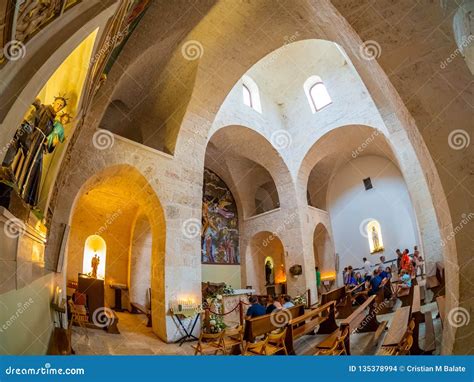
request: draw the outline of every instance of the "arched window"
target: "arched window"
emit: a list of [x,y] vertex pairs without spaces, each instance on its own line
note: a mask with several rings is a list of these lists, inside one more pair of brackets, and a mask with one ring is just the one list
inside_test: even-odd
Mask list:
[[381,252],[384,250],[381,229],[379,222],[375,220],[372,220],[368,222],[367,227],[367,233],[369,242],[370,252],[371,254],[379,252]]
[[246,84],[242,84],[243,96],[243,100],[244,104],[248,106],[253,108],[252,100],[252,96],[250,91]]
[[257,85],[254,80],[245,74],[242,78],[242,89],[243,103],[248,106],[260,113],[262,113],[261,103],[260,98],[259,90]]
[[320,77],[316,76],[311,76],[305,81],[304,86],[304,90],[311,108],[313,114],[327,106],[332,103],[332,101],[326,88]]
[[97,235],[91,235],[86,239],[85,243],[83,261],[83,273],[96,278],[101,279],[105,279],[106,248],[106,242],[101,236]]

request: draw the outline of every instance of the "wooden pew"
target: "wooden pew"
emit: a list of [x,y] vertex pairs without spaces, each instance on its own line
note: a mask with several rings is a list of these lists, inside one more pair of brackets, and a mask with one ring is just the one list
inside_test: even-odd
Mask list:
[[[245,324],[244,339],[247,341],[254,341],[257,337],[261,336],[286,325],[290,321],[295,318],[301,316],[305,313],[304,305],[298,305],[278,312],[284,312],[286,313],[281,313],[281,317],[275,318],[276,313],[272,314],[268,314],[261,316],[245,320]],[[282,314],[288,314],[285,316]]]
[[[431,354],[436,348],[434,327],[433,324],[432,316],[430,311],[423,314],[421,311],[421,300],[420,285],[413,286],[413,299],[411,307],[411,316],[415,321],[415,327],[413,333],[413,344],[410,353],[415,355],[424,354]],[[420,324],[424,322],[425,324],[425,335],[423,347],[422,349],[419,345],[419,334]]]
[[438,308],[438,314],[441,320],[442,327],[443,325],[444,327],[445,313],[445,296],[440,296],[436,298],[436,300]]
[[411,305],[413,301],[413,296],[415,284],[412,279],[412,284],[410,288],[403,289],[399,289],[398,293],[397,294],[397,298],[401,300],[402,304],[402,307],[408,306],[412,306]]
[[289,354],[295,354],[294,345],[295,340],[307,334],[315,334],[314,331],[319,325],[323,332],[332,332],[338,328],[335,319],[335,301],[331,301],[321,306],[310,310],[304,314],[291,320],[288,324],[287,329],[285,343]]
[[375,293],[376,301],[376,314],[379,315],[385,314],[393,312],[393,301],[388,301],[390,300],[385,301],[385,288],[387,288],[391,291],[391,283],[389,279],[386,284],[380,286],[376,294]]
[[321,297],[321,306],[322,306],[332,301],[334,301],[336,305],[336,317],[340,319],[348,317],[353,311],[352,306],[352,293],[349,291],[355,290],[354,288],[346,289],[346,286],[344,286],[322,294]]
[[436,300],[436,298],[440,296],[445,295],[445,273],[444,266],[442,262],[436,262],[436,271],[435,275],[428,276],[426,280],[426,287],[433,292],[433,297],[432,302]]
[[151,288],[148,288],[147,291],[147,297],[146,297],[150,304],[150,309],[145,306],[135,302],[130,302],[131,308],[131,313],[134,314],[142,313],[142,314],[146,315],[147,319],[147,327],[152,327],[152,323],[151,304]]
[[384,339],[384,341],[381,348],[377,354],[381,355],[384,354],[384,348],[396,346],[400,344],[406,332],[410,317],[410,307],[402,307],[399,309],[397,309],[392,319],[392,321],[387,334]]
[[347,318],[340,323],[340,328],[315,347],[318,349],[328,349],[332,347],[338,337],[339,337],[346,327],[349,329],[349,334],[345,340],[345,347],[348,355],[350,355],[350,334],[357,332],[359,333],[366,332],[375,332],[374,339],[376,342],[385,329],[387,322],[385,321],[379,323],[377,320],[375,308],[375,295],[370,297],[361,305]]

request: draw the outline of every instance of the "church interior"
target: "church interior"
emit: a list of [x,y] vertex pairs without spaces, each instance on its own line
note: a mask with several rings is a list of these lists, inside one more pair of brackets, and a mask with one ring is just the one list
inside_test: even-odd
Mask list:
[[0,310],[0,355],[203,355],[457,355],[474,353],[471,313],[474,308],[473,263],[474,237],[474,124],[474,1],[334,0],[87,0],[25,0],[0,3]]

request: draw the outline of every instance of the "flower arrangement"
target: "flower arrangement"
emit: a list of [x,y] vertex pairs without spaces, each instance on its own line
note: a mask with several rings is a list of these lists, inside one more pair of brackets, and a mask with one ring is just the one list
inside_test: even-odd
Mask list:
[[218,333],[224,330],[227,326],[224,322],[223,317],[215,314],[211,314],[210,316],[208,329],[210,333]]
[[303,295],[299,295],[294,298],[293,301],[295,305],[306,305],[307,303],[306,297]]

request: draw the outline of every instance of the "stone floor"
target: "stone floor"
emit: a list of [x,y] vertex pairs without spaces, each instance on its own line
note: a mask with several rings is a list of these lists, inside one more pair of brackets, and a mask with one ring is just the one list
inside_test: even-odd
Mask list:
[[[120,334],[109,334],[102,330],[92,329],[87,329],[88,339],[84,334],[84,330],[74,326],[72,340],[74,349],[78,355],[190,355],[194,353],[190,342],[182,345],[164,343],[152,332],[151,328],[146,327],[146,317],[142,314],[118,313]],[[351,351],[353,355],[372,355],[377,352],[387,331],[384,332],[377,344],[373,344],[373,333],[363,333],[351,335]],[[327,336],[323,335],[308,335],[297,340],[295,347],[297,354],[313,354],[315,345],[322,341]],[[439,354],[442,332],[440,319],[435,319],[438,312],[436,303],[432,302],[422,306],[422,312],[432,311],[434,325],[436,336],[437,347],[434,354]],[[389,327],[394,314],[377,315],[379,322],[387,319]],[[424,335],[424,324],[420,325],[420,344]],[[427,291],[427,301],[431,300],[431,292]],[[394,311],[400,306],[401,302],[397,301]]]

